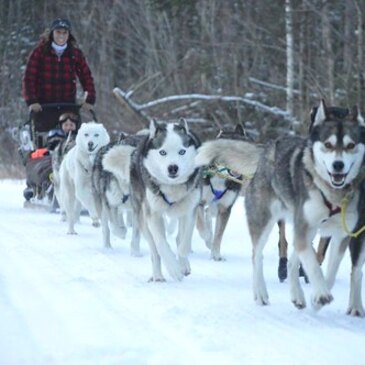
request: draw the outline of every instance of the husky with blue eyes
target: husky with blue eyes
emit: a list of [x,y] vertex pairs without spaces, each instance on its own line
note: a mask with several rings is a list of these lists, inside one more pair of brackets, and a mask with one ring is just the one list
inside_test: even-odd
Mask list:
[[[149,244],[152,263],[152,274],[151,281],[164,281],[161,265],[161,260],[169,275],[175,280],[181,280],[191,272],[188,256],[191,249],[191,242],[196,216],[196,210],[201,198],[201,168],[195,167],[195,157],[201,141],[191,132],[185,119],[181,119],[178,123],[159,122],[155,120],[151,121],[148,133],[132,154],[130,176],[131,202],[133,210],[133,224],[137,224],[143,235]],[[177,247],[176,252],[170,246],[167,240],[166,218],[178,220],[178,230],[176,239]]]

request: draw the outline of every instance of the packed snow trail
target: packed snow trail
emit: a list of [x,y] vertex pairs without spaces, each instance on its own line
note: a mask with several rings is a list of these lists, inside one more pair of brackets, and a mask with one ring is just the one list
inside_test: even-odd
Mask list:
[[[181,282],[173,282],[166,273],[167,283],[147,283],[152,271],[146,242],[142,242],[143,257],[130,257],[129,252],[130,231],[125,241],[112,237],[113,250],[102,249],[101,229],[93,228],[88,217],[83,217],[77,226],[78,236],[66,235],[66,223],[60,222],[60,216],[40,210],[23,209],[22,192],[25,182],[4,180],[0,183],[0,364],[9,365],[94,365],[128,365],[257,364],[344,364],[359,365],[364,363],[365,320],[345,315],[349,292],[350,259],[346,254],[333,291],[335,301],[317,313],[310,308],[299,311],[290,304],[288,282],[280,283],[277,277],[277,231],[273,231],[270,241],[265,250],[265,272],[271,304],[265,307],[257,306],[252,299],[251,280],[251,247],[245,222],[242,197],[235,206],[222,242],[222,253],[227,260],[221,263],[209,260],[209,252],[195,231],[191,259],[192,274]],[[308,304],[310,301],[310,285],[303,284]]]

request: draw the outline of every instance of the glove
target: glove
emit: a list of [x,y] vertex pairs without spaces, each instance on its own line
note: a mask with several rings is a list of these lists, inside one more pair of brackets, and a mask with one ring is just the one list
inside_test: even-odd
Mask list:
[[29,111],[32,112],[40,112],[42,110],[42,106],[38,103],[34,103],[29,106]]
[[89,111],[93,110],[93,105],[86,102],[85,101],[82,105],[82,109],[84,109],[84,110],[89,112]]

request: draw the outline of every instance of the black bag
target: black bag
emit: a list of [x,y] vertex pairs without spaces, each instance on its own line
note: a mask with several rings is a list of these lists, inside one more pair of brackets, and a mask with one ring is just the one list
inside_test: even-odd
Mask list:
[[33,159],[29,158],[25,166],[26,170],[26,181],[28,186],[33,187],[38,187],[42,189],[47,189],[51,182],[52,168],[52,160],[50,155],[45,155],[45,156]]

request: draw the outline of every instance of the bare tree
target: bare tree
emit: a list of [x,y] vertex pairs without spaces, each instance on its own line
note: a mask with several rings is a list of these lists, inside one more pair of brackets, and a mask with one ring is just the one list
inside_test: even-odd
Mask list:
[[286,100],[287,98],[286,108],[290,116],[293,117],[294,113],[294,67],[294,45],[293,22],[293,17],[292,15],[293,11],[292,7],[291,0],[285,0],[285,15],[286,37],[286,43],[287,65],[287,85]]

